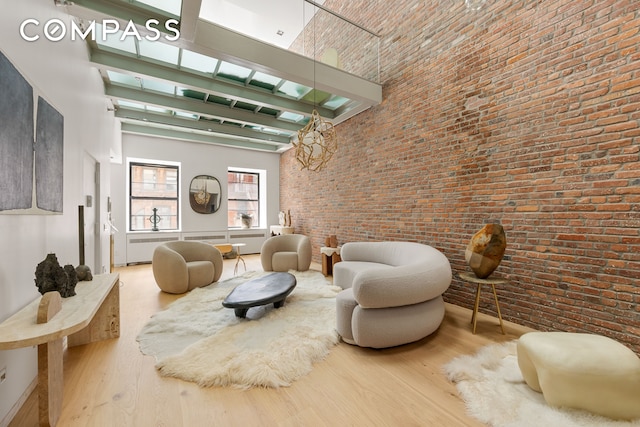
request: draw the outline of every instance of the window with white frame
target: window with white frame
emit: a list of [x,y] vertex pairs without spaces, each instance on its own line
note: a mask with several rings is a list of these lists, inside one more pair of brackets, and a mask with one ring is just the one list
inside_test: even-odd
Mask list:
[[260,174],[257,172],[251,172],[229,169],[228,174],[228,227],[235,227],[248,228],[260,226]]
[[170,165],[130,161],[129,166],[129,231],[179,230],[179,165],[172,164]]

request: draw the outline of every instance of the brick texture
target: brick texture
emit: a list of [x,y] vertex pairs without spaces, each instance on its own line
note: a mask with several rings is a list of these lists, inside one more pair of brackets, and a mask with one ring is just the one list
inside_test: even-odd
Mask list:
[[[470,237],[487,222],[502,223],[509,243],[503,261],[494,274],[508,277],[509,284],[498,289],[503,316],[510,321],[538,329],[596,333],[609,336],[640,352],[640,13],[636,0],[490,1],[478,12],[467,10],[462,0],[384,2],[327,0],[325,5],[380,34],[380,72],[384,98],[381,104],[337,126],[341,144],[326,170],[317,173],[300,170],[291,150],[281,156],[281,209],[290,210],[296,231],[311,236],[316,262],[325,237],[336,233],[339,242],[401,240],[430,244],[445,253],[455,274],[468,270],[463,254]],[[471,308],[474,290],[456,277],[444,297],[448,302]],[[489,291],[484,290],[481,311],[495,314]]]

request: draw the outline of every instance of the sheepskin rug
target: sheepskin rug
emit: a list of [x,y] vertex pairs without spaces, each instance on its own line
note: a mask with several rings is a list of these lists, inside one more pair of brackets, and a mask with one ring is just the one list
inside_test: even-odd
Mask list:
[[640,420],[632,421],[617,421],[578,410],[552,407],[547,405],[542,394],[534,391],[527,386],[518,367],[516,346],[517,339],[503,344],[494,344],[484,347],[476,354],[457,357],[445,365],[443,369],[449,380],[456,384],[457,389],[466,404],[469,415],[492,427],[640,427]]
[[202,288],[197,288],[153,316],[137,337],[141,352],[156,357],[156,367],[161,375],[174,377],[197,383],[201,386],[270,387],[288,386],[295,380],[309,373],[313,364],[325,358],[333,346],[338,343],[339,337],[335,329],[336,325],[335,297],[341,289],[333,285],[318,271],[309,270],[305,272],[289,271],[296,276],[297,286],[287,298],[283,307],[276,309],[272,305],[250,308],[245,319],[235,317],[234,310],[222,307],[222,300],[239,284],[269,273],[261,272],[248,272],[240,276]]

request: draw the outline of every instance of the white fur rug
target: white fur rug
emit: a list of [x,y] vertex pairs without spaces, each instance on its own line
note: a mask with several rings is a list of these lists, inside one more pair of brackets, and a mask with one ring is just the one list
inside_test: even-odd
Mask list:
[[588,413],[584,411],[552,407],[547,405],[542,395],[529,388],[524,381],[517,363],[516,340],[503,344],[496,344],[484,347],[477,354],[457,357],[443,367],[449,379],[454,382],[465,403],[469,414],[480,421],[493,427],[640,427],[640,420],[632,421],[617,421]]
[[331,285],[320,272],[310,270],[305,272],[289,271],[296,276],[297,286],[287,298],[283,307],[276,309],[272,305],[250,308],[245,319],[236,318],[233,309],[222,307],[222,301],[235,286],[268,273],[262,272],[248,272],[240,276],[202,288],[197,288],[152,317],[137,337],[142,353],[155,356],[160,374],[194,382],[202,386],[272,387],[287,386],[293,381],[311,371],[313,363],[323,359],[339,340],[336,328],[335,296],[341,289]]

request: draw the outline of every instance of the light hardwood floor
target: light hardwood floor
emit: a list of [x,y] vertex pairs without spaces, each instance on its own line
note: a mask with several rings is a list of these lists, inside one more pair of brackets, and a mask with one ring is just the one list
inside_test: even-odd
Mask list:
[[[311,373],[285,388],[269,389],[201,388],[192,383],[159,376],[154,367],[154,358],[140,354],[136,340],[137,334],[152,315],[180,297],[160,292],[154,282],[150,264],[118,268],[121,281],[121,334],[120,338],[67,349],[64,356],[64,400],[59,426],[109,426],[126,427],[167,426],[171,427],[228,426],[476,426],[483,425],[466,415],[464,405],[455,388],[441,372],[442,365],[458,355],[473,353],[484,345],[515,339],[529,329],[505,321],[506,336],[501,334],[497,319],[483,314],[479,316],[476,336],[471,333],[470,310],[448,304],[444,321],[437,332],[416,343],[384,350],[365,349],[342,343],[333,348],[325,360],[315,365]],[[11,423],[11,427],[37,426],[37,395],[33,392]],[[261,270],[259,255],[244,256],[248,270]],[[235,260],[225,260],[223,279],[233,276]],[[313,263],[312,269],[320,270],[320,265]]]

